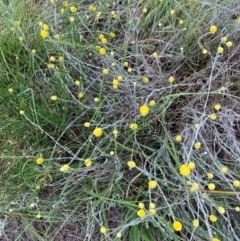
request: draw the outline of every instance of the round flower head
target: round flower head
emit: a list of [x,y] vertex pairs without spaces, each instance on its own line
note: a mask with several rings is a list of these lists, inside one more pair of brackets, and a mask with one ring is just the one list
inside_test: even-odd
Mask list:
[[84,162],[86,167],[88,167],[92,166],[92,162],[91,159],[88,158],[87,160],[86,158]]
[[182,140],[182,136],[181,135],[177,135],[175,138],[175,139],[177,142],[181,142]]
[[168,80],[170,83],[173,83],[175,79],[174,78],[173,76],[170,76]]
[[181,25],[185,22],[183,20],[179,20],[178,24],[179,22],[179,25]]
[[117,129],[114,129],[113,132],[112,132],[115,137],[117,136],[119,132],[118,131]]
[[224,214],[225,212],[225,211],[224,207],[218,207],[218,211],[220,214]]
[[74,17],[70,17],[69,19],[72,24],[75,20],[75,18]]
[[42,165],[44,163],[44,159],[42,157],[38,157],[40,158],[37,158],[36,162],[38,165]]
[[236,187],[240,187],[240,181],[238,180],[234,180],[233,182],[233,186]]
[[226,46],[229,47],[230,47],[234,44],[230,41],[228,41],[227,43],[226,41]]
[[137,211],[137,215],[142,218],[142,216],[143,218],[146,214],[144,209],[140,209]]
[[105,68],[106,69],[102,69],[104,70],[102,71],[104,75],[108,75],[109,74],[109,70]]
[[101,137],[103,132],[102,129],[103,128],[98,127],[94,129],[93,134],[95,137]]
[[217,217],[214,215],[210,215],[209,218],[211,222],[216,222],[217,221]]
[[121,238],[122,236],[122,235],[119,231],[116,235],[117,238]]
[[182,164],[179,169],[180,174],[185,177],[189,176],[191,174],[191,170],[189,166],[184,164]]
[[107,42],[108,42],[106,38],[102,38],[101,40],[102,44],[107,44]]
[[135,130],[139,127],[138,126],[136,123],[131,123],[130,125],[130,129]]
[[215,106],[214,104],[214,108],[217,112],[218,111],[221,109],[221,105],[220,104],[216,104]]
[[120,81],[124,80],[123,79],[123,76],[119,75],[118,77],[117,75],[117,80]]
[[149,12],[148,11],[147,8],[143,8],[142,12],[145,13]]
[[210,190],[214,190],[216,186],[215,185],[214,183],[209,183],[208,186],[209,191]]
[[148,83],[149,82],[149,78],[145,76],[142,78],[142,80],[144,83]]
[[212,120],[216,120],[217,118],[216,114],[211,114],[209,118]]
[[130,171],[131,169],[136,167],[136,163],[135,162],[131,160],[132,161],[128,161],[127,166],[128,164]]
[[81,91],[78,95],[79,100],[80,99],[84,97],[84,93],[82,92]]
[[106,50],[104,48],[100,48],[99,50],[99,54],[103,56],[106,55]]
[[204,55],[208,53],[207,49],[203,49],[202,52]]
[[221,240],[217,238],[213,238],[212,241],[219,241]]
[[142,209],[143,209],[145,205],[143,205],[145,204],[140,202],[138,205],[139,208]]
[[44,39],[48,36],[48,32],[45,30],[41,30],[40,32],[40,36]]
[[207,174],[207,178],[210,179],[212,179],[214,177],[213,173],[208,172]]
[[224,174],[226,174],[228,172],[228,168],[224,166],[224,167],[221,168],[221,172]]
[[53,96],[51,96],[51,100],[56,101],[57,100],[57,96],[55,95]]
[[155,52],[151,55],[155,58],[158,56],[157,52]]
[[149,111],[149,107],[146,105],[142,105],[139,110],[141,115],[144,116],[148,115]]
[[227,42],[227,37],[225,36],[221,38],[222,43],[223,42]]
[[217,27],[215,25],[211,25],[213,26],[210,26],[209,31],[213,34],[215,34],[217,30]]
[[153,189],[157,187],[157,182],[154,180],[150,180],[152,181],[149,181],[148,185],[150,189]]
[[75,6],[71,6],[70,9],[71,12],[74,13],[78,10],[77,9]]
[[194,219],[192,222],[192,223],[195,228],[199,226],[199,220],[198,219]]
[[197,151],[198,150],[201,148],[201,143],[200,142],[196,142],[194,145],[194,147]]
[[154,208],[149,208],[149,212],[151,215],[155,215],[156,213],[156,209]]
[[90,122],[85,122],[84,125],[84,127],[88,128],[88,126],[89,128],[91,124],[90,123]]
[[150,106],[155,106],[156,103],[155,100],[151,100],[149,103]]
[[68,164],[64,164],[60,169],[61,172],[65,172],[69,170],[69,168],[70,168]]
[[220,54],[222,54],[224,50],[222,47],[218,47],[217,52]]
[[149,208],[153,209],[157,206],[155,204],[151,202],[149,205]]
[[194,162],[189,162],[188,165],[191,170],[195,169],[196,166]]
[[235,207],[235,211],[239,212],[240,211],[240,207]]
[[107,231],[108,230],[104,227],[101,227],[100,229],[100,233],[105,234]]
[[177,231],[181,231],[182,229],[182,223],[179,221],[174,221],[172,225],[174,230]]
[[9,88],[8,91],[9,93],[13,93],[14,92],[13,88]]

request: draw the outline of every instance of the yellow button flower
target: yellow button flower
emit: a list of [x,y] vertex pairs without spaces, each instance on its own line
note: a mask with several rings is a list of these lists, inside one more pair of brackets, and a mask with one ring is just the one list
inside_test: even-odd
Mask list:
[[209,218],[211,222],[216,222],[217,221],[217,217],[214,215],[210,215]]
[[103,132],[102,129],[103,128],[98,127],[94,129],[93,134],[95,137],[101,137]]
[[158,56],[157,52],[155,52],[151,55],[155,58]]
[[70,168],[68,164],[64,164],[60,169],[61,172],[65,172],[69,170],[69,168]]
[[36,162],[38,165],[42,165],[44,163],[44,159],[42,157],[38,157],[40,158],[37,158]]
[[214,177],[213,173],[208,172],[207,174],[207,178],[210,179],[212,179]]
[[149,181],[148,185],[150,189],[153,189],[157,187],[157,182],[154,180],[150,180],[152,181]]
[[213,26],[210,26],[209,31],[213,34],[215,34],[217,30],[217,27],[215,25],[211,25]]
[[127,166],[128,164],[130,171],[131,169],[136,167],[136,163],[135,162],[131,160],[132,161],[128,161]]
[[168,80],[170,83],[173,83],[175,79],[174,78],[173,76],[170,76]]
[[191,170],[189,166],[184,164],[182,164],[179,169],[180,174],[185,177],[189,176],[191,174]]
[[216,187],[214,183],[209,183],[208,186],[209,191],[210,190],[214,190]]
[[143,209],[145,205],[143,204],[145,203],[140,203],[142,202],[138,203],[138,207],[141,209]]
[[48,36],[48,32],[44,30],[41,30],[40,32],[40,36],[44,39]]
[[224,174],[226,174],[228,172],[228,168],[224,166],[224,167],[221,168],[221,172]]
[[74,6],[71,6],[70,8],[70,12],[75,13],[77,10],[78,9]]
[[80,99],[83,98],[85,94],[82,92],[81,91],[78,95],[79,100]]
[[196,166],[194,162],[189,162],[188,165],[191,170],[195,169]]
[[195,228],[199,226],[199,220],[198,219],[194,219],[192,222],[192,223]]
[[208,53],[207,49],[203,49],[202,52],[204,55]]
[[136,130],[138,127],[139,126],[135,123],[131,123],[129,127],[131,128],[129,129]]
[[51,96],[51,100],[56,101],[57,100],[57,96],[55,95],[53,96]]
[[217,52],[220,54],[222,54],[224,50],[222,47],[218,47]]
[[99,50],[99,54],[103,56],[106,55],[106,50],[104,48],[100,48]]
[[240,181],[238,180],[234,180],[233,182],[233,186],[236,187],[240,187]]
[[105,234],[107,231],[108,230],[104,227],[101,227],[100,229],[100,233]]
[[142,80],[144,83],[148,83],[149,82],[149,78],[145,76],[142,78]]
[[216,114],[211,114],[209,118],[212,120],[216,120],[217,118]]
[[92,162],[91,159],[88,158],[87,160],[86,158],[84,162],[86,167],[88,167],[92,166]]
[[218,111],[221,109],[221,105],[220,104],[216,104],[215,106],[214,104],[214,108],[217,112]]
[[179,221],[174,221],[172,225],[174,230],[177,231],[181,231],[182,229],[182,223]]
[[181,142],[182,140],[182,136],[181,135],[177,135],[175,138],[175,139],[177,142]]
[[201,148],[201,143],[200,142],[196,142],[194,145],[194,147],[197,151],[198,150]]
[[102,71],[104,75],[108,75],[109,74],[109,70],[105,68],[106,69],[102,69],[104,70]]
[[90,122],[85,122],[84,125],[84,127],[88,128],[88,126],[89,128],[91,124],[90,123]]
[[228,41],[227,43],[226,41],[226,46],[229,47],[230,47],[234,44],[230,41]]
[[225,212],[225,211],[224,207],[218,207],[218,209],[217,209],[220,214],[224,214]]
[[142,105],[139,110],[141,115],[144,116],[148,115],[150,109],[149,108],[147,105]]
[[143,218],[146,214],[144,209],[140,209],[137,211],[137,215],[142,218],[142,216]]

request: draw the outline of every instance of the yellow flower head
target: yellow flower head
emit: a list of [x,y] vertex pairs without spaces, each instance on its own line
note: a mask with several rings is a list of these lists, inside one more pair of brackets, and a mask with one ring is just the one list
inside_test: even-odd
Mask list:
[[75,13],[77,10],[78,9],[74,6],[71,6],[70,8],[70,12]]
[[192,223],[195,228],[199,226],[199,220],[198,219],[194,219],[192,222]]
[[157,187],[157,182],[158,181],[153,180],[149,181],[148,185],[150,189],[153,189]]
[[217,221],[217,217],[214,215],[210,215],[209,218],[211,222],[216,222]]
[[92,166],[92,162],[91,159],[88,158],[87,160],[86,158],[84,162],[86,167],[88,167]]
[[208,172],[207,174],[207,178],[210,179],[212,179],[214,177],[213,173]]
[[107,42],[108,42],[106,38],[103,37],[101,40],[102,44],[107,44]]
[[173,76],[170,76],[168,80],[170,83],[173,83],[175,79],[174,78]]
[[146,214],[144,209],[140,209],[137,211],[137,215],[142,218],[142,216],[143,218]]
[[226,46],[229,47],[230,47],[234,44],[230,41],[228,41],[227,43],[226,41]]
[[129,129],[136,130],[138,127],[139,126],[135,123],[131,123],[129,127],[131,128]]
[[65,172],[69,170],[69,168],[70,168],[68,164],[64,164],[60,169],[61,172]]
[[178,24],[179,22],[179,25],[181,25],[185,22],[183,20],[179,20]]
[[211,114],[209,118],[212,120],[216,120],[217,118],[216,114]]
[[224,166],[224,167],[221,168],[221,172],[224,174],[226,174],[228,172],[228,168]]
[[100,229],[100,233],[105,234],[107,231],[108,230],[104,227],[101,227]]
[[194,147],[197,151],[198,150],[201,148],[201,143],[200,142],[196,142],[194,145]]
[[103,128],[98,127],[94,129],[93,134],[95,137],[101,137],[103,132],[102,129]]
[[131,160],[132,161],[128,161],[127,165],[129,166],[129,169],[131,169],[136,167],[136,163],[135,162]]
[[117,136],[119,132],[118,131],[117,129],[114,129],[113,132],[112,132],[115,137]]
[[220,104],[216,104],[215,106],[214,104],[214,108],[217,112],[218,111],[221,109],[221,105]]
[[82,92],[81,91],[78,95],[79,100],[80,99],[83,98],[85,94]]
[[222,54],[224,50],[222,47],[218,47],[217,52],[220,54]]
[[156,102],[155,100],[151,100],[149,103],[150,106],[155,106]]
[[91,122],[85,122],[84,125],[84,127],[89,128],[91,124],[89,123]]
[[123,79],[123,76],[119,75],[118,77],[117,75],[117,80],[120,81],[124,80]]
[[72,24],[75,20],[75,18],[74,17],[70,17],[69,19]]
[[239,212],[240,211],[240,207],[235,207],[235,211]]
[[154,208],[149,208],[149,212],[151,215],[155,215],[156,213],[156,209]]
[[142,78],[142,80],[144,83],[148,83],[149,82],[149,78],[145,76]]
[[175,138],[175,139],[177,142],[181,142],[182,140],[182,136],[181,135],[177,135]]
[[204,55],[208,53],[207,49],[203,49],[202,52]]
[[149,208],[154,209],[155,209],[156,205],[155,204],[151,202],[149,205]]
[[40,36],[44,39],[48,36],[48,32],[45,30],[41,30],[40,32]]
[[148,115],[149,111],[149,107],[146,105],[142,105],[139,110],[141,115],[144,116]]
[[142,12],[145,13],[149,12],[148,11],[147,8],[143,8]]
[[99,54],[103,56],[106,55],[106,50],[104,48],[100,48],[99,50]]
[[43,30],[48,31],[49,30],[49,26],[47,24],[43,24],[42,27]]
[[217,27],[215,25],[211,25],[213,26],[210,26],[209,31],[213,34],[215,34],[217,30]]
[[121,238],[122,236],[122,235],[119,231],[116,235],[117,238]]
[[218,207],[218,211],[220,214],[224,214],[225,212],[225,211],[224,207]]
[[14,89],[13,91],[13,88],[9,88],[8,91],[9,93],[13,93]]
[[39,165],[42,165],[44,163],[44,159],[41,157],[40,157],[36,159],[36,163]]
[[189,166],[184,164],[182,164],[179,169],[180,174],[185,177],[189,176],[191,174],[191,170]]
[[155,58],[158,56],[157,52],[155,52],[151,55]]
[[216,186],[215,185],[214,183],[209,183],[208,186],[209,191],[210,190],[214,190]]
[[222,43],[223,42],[227,42],[227,37],[225,36],[221,38]]
[[138,207],[141,209],[144,209],[144,205],[145,207],[144,203],[140,203],[142,202],[138,203]]
[[80,86],[80,82],[81,81],[77,80],[74,82],[76,86]]
[[191,170],[195,169],[196,166],[194,162],[189,162],[188,165]]
[[233,182],[233,186],[236,187],[240,187],[240,181],[238,180],[234,180]]
[[174,221],[172,225],[174,230],[177,231],[181,231],[182,229],[182,223],[179,221]]
[[109,74],[109,70],[105,68],[106,69],[102,69],[104,70],[102,71],[104,75],[108,75]]
[[57,96],[55,95],[53,96],[51,96],[51,100],[56,101],[57,100]]
[[212,241],[219,241],[221,240],[217,238],[213,238]]

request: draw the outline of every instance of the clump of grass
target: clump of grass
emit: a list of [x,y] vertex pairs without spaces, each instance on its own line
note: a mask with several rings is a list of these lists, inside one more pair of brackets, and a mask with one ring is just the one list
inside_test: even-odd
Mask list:
[[234,1],[226,3],[217,1],[212,4],[202,1],[189,0],[173,1],[158,0],[108,2],[104,1],[93,1],[89,5],[84,1],[47,1],[43,3],[26,2],[31,12],[12,0],[1,4],[2,33],[0,37],[1,79],[0,97],[1,125],[0,139],[1,143],[1,211],[4,215],[0,231],[6,240],[162,240],[239,240],[238,214],[239,210],[239,133],[238,122],[239,116],[238,69],[239,41],[238,36],[240,21],[235,15]]

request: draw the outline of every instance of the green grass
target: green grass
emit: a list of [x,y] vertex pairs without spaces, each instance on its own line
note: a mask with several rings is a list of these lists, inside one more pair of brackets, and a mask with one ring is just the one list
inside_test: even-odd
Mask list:
[[[239,39],[240,21],[237,4],[233,1],[205,1],[193,0],[167,1],[149,0],[139,1],[127,0],[111,2],[98,0],[90,1],[97,11],[91,11],[86,1],[69,1],[66,7],[62,1],[22,1],[0,1],[1,34],[0,39],[0,137],[1,149],[0,160],[1,174],[0,181],[1,193],[0,197],[1,217],[0,234],[4,240],[73,240],[121,240],[141,241],[186,240],[197,241],[240,240],[239,217],[239,186],[232,183],[238,179],[240,169],[239,102]],[[182,166],[194,161],[195,167],[188,176],[183,176],[178,169]],[[142,117],[140,110],[141,105],[149,106],[149,113]],[[138,217],[139,203],[144,203],[144,217]],[[182,230],[178,231],[173,228],[174,221],[182,222]],[[229,48],[221,38],[226,36],[234,44]],[[99,138],[92,133],[97,126],[103,130]],[[48,27],[48,37],[42,38],[39,31]],[[157,187],[152,189],[147,186],[150,180],[157,181]],[[149,203],[155,203],[155,215],[149,212]],[[213,34],[208,31],[211,25],[217,25],[217,31]],[[137,166],[130,169],[127,163],[132,159]],[[41,166],[35,162],[40,156],[45,160]],[[108,40],[104,45],[99,38],[100,33]],[[199,226],[195,228],[191,222],[195,219],[199,219]],[[215,183],[215,190],[208,190],[208,183]],[[216,223],[209,220],[210,214],[217,217]],[[106,55],[99,54],[99,48],[105,48]],[[91,159],[91,166],[85,166],[85,159]],[[224,48],[223,54],[218,54],[217,50],[220,46]],[[224,207],[225,213],[218,213],[218,207]],[[199,150],[193,146],[198,142],[202,143]],[[218,111],[213,108],[217,103],[222,107]],[[137,130],[130,129],[131,124],[137,124]],[[182,141],[176,141],[176,135],[182,135]],[[75,13],[70,12],[73,5],[78,9]],[[212,113],[216,114],[216,120],[209,119]],[[101,227],[106,227],[106,233],[99,232]],[[69,169],[62,172],[63,165],[68,165]],[[143,77],[148,77],[149,82],[144,84]],[[103,69],[109,69],[108,75],[103,74]],[[120,75],[124,79],[115,85]],[[227,173],[222,173],[222,167],[227,167]],[[212,173],[214,178],[208,179],[208,173]],[[174,76],[174,81],[170,83],[169,76]],[[199,186],[193,191],[192,184]],[[90,123],[90,127],[84,127],[86,122]],[[79,93],[84,93],[83,98],[79,98]],[[114,135],[113,130],[118,130],[118,135]],[[147,7],[147,14],[141,11]],[[202,53],[203,49],[207,49],[207,54]],[[70,17],[74,17],[74,22],[70,22]],[[152,99],[156,104],[150,106]],[[152,56],[155,51],[158,57]],[[110,37],[111,31],[115,36]],[[116,236],[121,233],[121,238]]]

